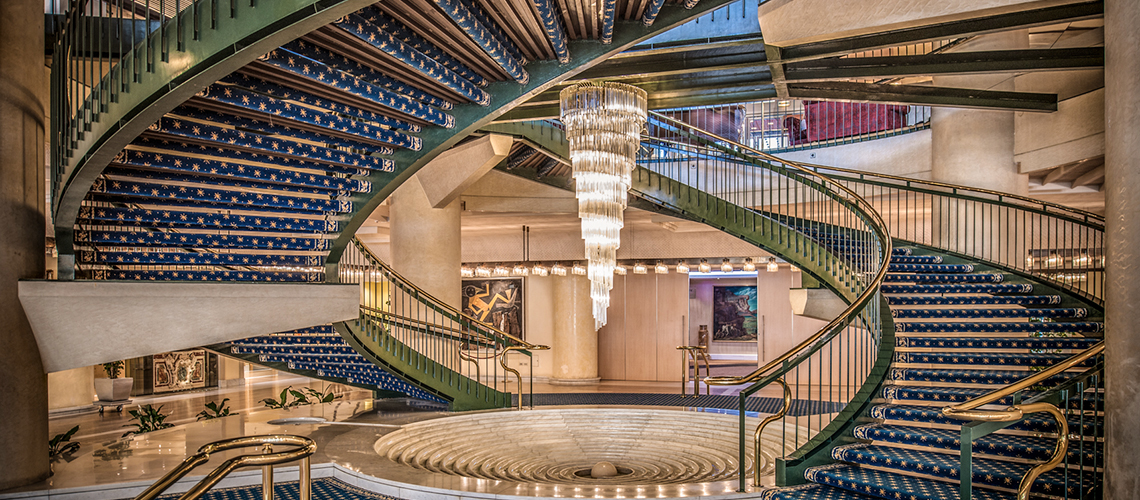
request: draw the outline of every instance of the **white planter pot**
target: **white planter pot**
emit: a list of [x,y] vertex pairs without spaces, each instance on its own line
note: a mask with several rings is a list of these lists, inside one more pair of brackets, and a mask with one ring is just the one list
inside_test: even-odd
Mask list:
[[107,378],[98,378],[94,380],[96,393],[100,401],[120,401],[129,399],[131,390],[133,386],[133,378],[117,378],[113,379]]

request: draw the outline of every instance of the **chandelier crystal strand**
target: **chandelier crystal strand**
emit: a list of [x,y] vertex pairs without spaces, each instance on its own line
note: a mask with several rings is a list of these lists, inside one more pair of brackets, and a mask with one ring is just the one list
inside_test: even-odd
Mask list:
[[561,120],[565,127],[568,140],[587,260],[595,322],[598,328],[606,324],[606,317],[620,237],[636,153],[640,145],[640,133],[647,119],[646,92],[638,87],[612,82],[585,82],[568,87],[560,92]]

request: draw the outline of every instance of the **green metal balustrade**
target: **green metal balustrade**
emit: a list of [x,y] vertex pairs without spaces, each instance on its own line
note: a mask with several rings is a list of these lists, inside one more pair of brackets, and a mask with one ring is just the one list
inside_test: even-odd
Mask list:
[[512,352],[526,358],[528,367],[534,350],[544,350],[548,347],[531,344],[466,315],[408,281],[370,252],[364,244],[355,239],[338,268],[341,283],[359,283],[361,288],[361,313],[359,319],[335,324],[336,329],[352,347],[374,363],[449,401],[453,410],[471,410],[510,407],[512,403],[510,388],[515,386],[517,406],[521,409],[524,402],[523,392],[529,393],[533,402],[533,375],[528,372],[525,385],[522,374],[510,366]]
[[[868,411],[885,380],[895,344],[892,313],[878,292],[879,281],[868,281],[872,270],[885,271],[891,244],[911,246],[945,256],[943,263],[974,262],[977,272],[1008,272],[1007,283],[1036,283],[1035,293],[1061,296],[1059,307],[1084,307],[1093,321],[1103,314],[1103,219],[1095,214],[1019,196],[978,189],[807,164],[787,162],[684,123],[655,114],[643,142],[643,153],[634,174],[631,205],[701,221],[755,244],[792,263],[853,306],[807,340],[746,377],[705,379],[713,384],[751,383],[741,392],[741,399],[775,383],[783,387],[786,399],[823,400],[847,404],[839,414],[809,417],[803,434],[804,417],[794,421],[781,412],[764,420],[796,431],[780,435],[799,449],[776,460],[777,485],[802,484],[806,468],[833,462],[829,451],[837,445],[851,443],[854,426],[868,421]],[[967,423],[960,430],[964,444],[1016,423],[1048,404],[1084,430],[1057,444],[1075,447],[1083,459],[1064,466],[1078,486],[1064,498],[1087,498],[1099,490],[1100,410],[1095,401],[1080,396],[1101,394],[1104,382],[1102,362],[1052,387],[1040,385],[1052,374],[1079,366],[1078,361],[1102,354],[1090,350],[1056,365],[1064,367],[1027,376],[1025,380],[958,406],[969,409],[1008,392],[1018,401],[1026,390],[1040,391],[1024,401],[1026,413]],[[493,125],[486,130],[515,135],[548,155],[565,158],[566,146],[559,126],[548,121]],[[961,499],[971,498],[971,453],[961,453]],[[566,179],[517,169],[510,172],[559,187],[571,188]],[[741,433],[740,456],[757,445]]]

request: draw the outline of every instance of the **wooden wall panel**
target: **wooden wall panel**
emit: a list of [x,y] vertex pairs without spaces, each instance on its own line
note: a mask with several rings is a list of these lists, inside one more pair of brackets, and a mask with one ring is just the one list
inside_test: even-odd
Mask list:
[[627,337],[625,316],[626,308],[626,280],[624,276],[615,276],[614,285],[610,297],[611,302],[607,313],[608,323],[598,331],[598,360],[599,376],[604,380],[626,380],[626,367],[625,359],[627,355],[626,342]]
[[657,276],[657,381],[681,381],[682,360],[677,346],[686,344],[685,320],[688,316],[688,275],[675,273]]
[[655,381],[657,376],[657,357],[656,353],[657,337],[656,320],[657,316],[656,285],[656,275],[636,275],[632,273],[626,276],[626,380]]

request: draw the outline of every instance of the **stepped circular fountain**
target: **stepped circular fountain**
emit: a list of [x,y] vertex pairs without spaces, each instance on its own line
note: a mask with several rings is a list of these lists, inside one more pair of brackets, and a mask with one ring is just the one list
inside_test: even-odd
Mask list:
[[[703,483],[735,479],[739,471],[737,416],[691,411],[630,408],[564,408],[547,410],[479,413],[418,422],[381,437],[373,446],[377,453],[397,463],[423,471],[470,478],[519,483],[561,485],[657,485]],[[761,470],[771,467],[773,454],[786,451],[773,427],[765,432]],[[747,418],[749,441],[759,419]],[[591,475],[592,471],[609,469],[601,462],[607,462],[614,468],[608,473]],[[743,466],[749,475],[754,465],[750,455]]]

